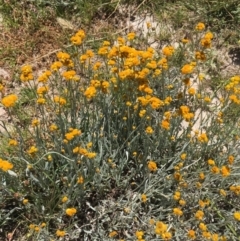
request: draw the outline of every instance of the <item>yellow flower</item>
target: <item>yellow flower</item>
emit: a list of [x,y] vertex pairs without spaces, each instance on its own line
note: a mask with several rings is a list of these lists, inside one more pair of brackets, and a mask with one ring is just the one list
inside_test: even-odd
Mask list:
[[103,55],[103,56],[108,54],[109,50],[108,46],[104,46],[100,48],[99,47],[98,53],[99,55]]
[[234,160],[234,156],[230,155],[228,158],[228,162],[231,166],[233,164]]
[[200,180],[204,180],[205,178],[205,176],[203,172],[199,173],[199,178]]
[[211,169],[211,172],[215,174],[218,174],[219,172],[219,168],[217,166],[213,166]]
[[208,160],[208,165],[214,166],[215,165],[215,161],[211,159]]
[[39,232],[40,230],[40,228],[36,226],[34,229],[35,232]]
[[21,69],[21,73],[20,77],[21,81],[28,81],[33,79],[32,71],[32,67],[29,65],[25,65],[27,66],[23,66]]
[[220,195],[225,196],[227,195],[224,189],[220,189],[219,191]]
[[203,211],[199,210],[195,213],[195,218],[200,219],[198,220],[202,220],[204,215]]
[[95,87],[91,86],[89,87],[88,87],[84,93],[84,94],[86,97],[86,98],[90,99],[95,96],[96,96],[96,94],[97,92]]
[[166,58],[163,58],[159,60],[157,64],[159,65],[157,66],[160,66],[164,69],[168,69],[168,63]]
[[76,35],[74,36],[73,36],[70,38],[71,42],[75,45],[81,45],[82,43],[82,38],[80,36]]
[[184,44],[188,43],[190,40],[188,38],[184,38],[180,40],[182,41],[181,42]]
[[47,159],[50,163],[53,159],[51,155],[48,155],[47,158]]
[[181,181],[182,180],[182,176],[179,172],[175,172],[174,175],[174,179],[178,181]]
[[77,183],[79,184],[83,184],[84,183],[84,179],[83,176],[79,176],[81,177],[78,177]]
[[63,202],[61,203],[64,203],[68,201],[68,197],[66,196],[64,196],[61,201]]
[[32,78],[34,78],[32,73],[30,73],[26,75],[22,74],[20,76],[20,80],[24,82],[29,81],[34,79]]
[[66,214],[67,215],[71,217],[75,215],[77,211],[75,208],[68,208],[68,210],[67,208],[65,212]]
[[207,226],[203,223],[202,222],[199,224],[199,228],[203,231],[207,231]]
[[95,70],[95,71],[99,69],[101,66],[101,62],[96,62],[93,66],[93,70]]
[[186,205],[186,201],[182,199],[181,200],[180,198],[179,203],[181,206],[185,206]]
[[9,140],[8,144],[11,146],[17,146],[18,144],[18,142],[16,140],[12,139],[10,140]]
[[34,155],[38,150],[39,149],[34,146],[32,146],[28,149],[27,153],[30,155]]
[[173,213],[177,216],[182,216],[183,214],[182,210],[179,208],[173,208]]
[[84,30],[81,29],[79,30],[78,31],[75,35],[76,36],[78,36],[83,39],[87,36],[86,35],[84,31]]
[[90,143],[86,143],[88,144],[86,145],[88,149],[92,147],[93,143],[92,142],[88,142]]
[[75,71],[73,70],[68,70],[70,71],[66,71],[62,73],[62,76],[67,80],[71,80],[78,81],[80,78],[77,76]]
[[202,133],[202,134],[198,136],[198,140],[203,143],[204,142],[208,142],[208,138],[206,134],[207,133]]
[[196,51],[195,54],[195,58],[199,60],[204,61],[206,60],[206,54],[205,56],[204,52],[200,51]]
[[39,125],[40,123],[41,122],[37,119],[34,119],[32,122],[32,126],[35,127]]
[[174,195],[173,196],[174,200],[179,200],[181,196],[181,193],[177,191],[176,191]]
[[225,177],[229,176],[230,174],[230,169],[226,166],[222,166],[221,171],[222,176]]
[[185,160],[187,156],[187,154],[186,153],[182,153],[180,157],[182,160]]
[[181,73],[184,74],[191,74],[193,72],[194,68],[194,66],[190,64],[187,64],[183,66],[181,70]]
[[133,32],[129,33],[127,36],[128,40],[133,40],[134,39],[136,34]]
[[39,98],[38,97],[37,102],[39,105],[44,105],[46,103],[46,99],[44,98]]
[[70,55],[68,53],[62,52],[58,52],[57,54],[57,58],[62,62],[63,62],[68,59],[70,59]]
[[111,43],[108,41],[103,41],[102,47],[103,46],[110,46]]
[[219,237],[218,234],[212,234],[212,238],[211,236],[212,240],[213,241],[219,241]]
[[0,169],[1,169],[6,172],[9,170],[11,170],[13,168],[13,164],[5,160],[0,159]]
[[160,235],[165,232],[167,231],[167,225],[160,221],[157,221],[156,224],[155,233],[159,235]]
[[59,103],[59,105],[65,105],[66,104],[66,100],[63,98],[59,96],[55,96],[54,98],[54,102],[57,103]]
[[142,240],[144,233],[143,231],[136,231],[136,233],[135,234],[138,240]]
[[236,220],[239,221],[240,221],[240,212],[234,212],[234,215],[233,215]]
[[195,29],[199,31],[201,31],[205,29],[205,27],[204,23],[200,22],[196,25]]
[[212,40],[213,38],[213,33],[209,32],[207,32],[204,37],[205,38]]
[[88,158],[91,159],[95,158],[97,154],[93,152],[88,152],[87,155]]
[[53,63],[50,68],[51,68],[52,71],[57,71],[64,65],[59,61],[57,61]]
[[189,95],[195,95],[196,92],[195,88],[189,88],[188,91]]
[[151,97],[149,100],[149,102],[152,108],[154,109],[158,109],[162,106],[164,106],[164,102],[158,98],[156,97]]
[[145,203],[147,200],[147,196],[144,194],[142,194],[141,197],[142,202]]
[[17,95],[13,94],[11,94],[7,96],[1,99],[3,100],[1,101],[4,106],[8,108],[11,107],[13,107],[15,104],[18,98]]
[[150,126],[146,128],[145,132],[148,134],[152,134],[154,132],[152,128]]
[[52,73],[50,73],[52,72],[48,70],[44,72],[38,77],[38,82],[42,82],[43,83],[47,82]]
[[150,219],[149,222],[150,225],[154,225],[155,221],[154,219]]
[[122,46],[125,42],[124,38],[120,37],[118,37],[117,40],[119,45]]
[[117,231],[113,231],[109,233],[109,237],[112,238],[118,235]]
[[164,47],[162,51],[163,53],[163,55],[168,56],[172,56],[173,52],[174,54],[174,50],[173,46],[167,46],[165,47]]
[[79,148],[79,154],[86,156],[88,155],[88,153],[87,149],[83,148]]
[[207,96],[205,98],[204,96],[204,101],[208,103],[212,102],[211,101],[211,98]]
[[22,67],[21,68],[21,73],[25,75],[27,75],[31,73],[32,73],[32,67],[30,65],[26,65]]
[[66,234],[66,232],[62,230],[57,230],[56,232],[56,236],[60,237],[64,237]]
[[172,236],[173,235],[169,232],[164,232],[166,233],[162,233],[161,235],[164,240],[171,240]]
[[37,94],[39,95],[43,95],[47,93],[49,89],[49,87],[47,86],[42,86],[37,89]]
[[201,45],[205,48],[211,48],[211,39],[207,37],[205,37],[201,39]]
[[169,130],[170,128],[170,124],[168,120],[163,120],[161,123],[161,127],[164,129]]
[[29,201],[28,199],[27,199],[23,199],[23,201],[22,201],[25,206]]
[[203,237],[205,237],[207,239],[211,239],[212,236],[210,232],[203,231],[205,232],[202,233]]
[[35,228],[35,224],[30,224],[29,227],[30,229],[34,229]]
[[199,200],[199,206],[203,208],[211,203],[209,202],[211,201],[207,200],[203,201],[205,200]]
[[157,166],[156,162],[152,161],[149,161],[148,164],[148,169],[151,171],[156,171],[157,170]]
[[230,186],[230,190],[236,194],[237,195],[239,195],[240,193],[240,186]]
[[41,222],[41,227],[45,227],[46,225],[47,224],[43,222],[42,224]]
[[194,240],[195,239],[196,239],[195,231],[193,230],[189,230],[188,232],[188,236],[189,238]]
[[51,130],[52,132],[57,130],[58,128],[55,124],[51,124],[49,128],[50,132]]

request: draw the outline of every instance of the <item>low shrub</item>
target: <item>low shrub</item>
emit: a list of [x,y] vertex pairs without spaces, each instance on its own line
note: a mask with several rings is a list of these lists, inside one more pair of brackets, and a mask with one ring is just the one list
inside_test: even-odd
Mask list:
[[[223,88],[210,89],[208,83],[212,77],[206,73],[213,57],[212,49],[214,44],[212,32],[205,30],[204,23],[199,23],[194,30],[192,40],[183,39],[175,46],[165,46],[162,50],[158,51],[148,46],[139,49],[135,48],[136,33],[130,33],[125,37],[118,37],[114,43],[105,40],[96,52],[87,46],[88,41],[84,31],[80,29],[71,39],[72,45],[71,54],[64,52],[57,53],[57,61],[39,76],[35,76],[31,66],[22,66],[20,79],[26,91],[5,95],[1,101],[11,120],[9,125],[6,120],[1,123],[4,147],[0,158],[2,208],[0,214],[1,226],[7,227],[11,224],[21,225],[27,240],[78,240],[239,240],[239,227],[240,215],[239,196],[240,192],[238,154],[239,136],[238,123],[224,118],[230,109],[239,105],[239,88],[240,76],[234,76],[227,80]],[[25,93],[30,93],[33,99],[28,105]],[[148,24],[149,32],[152,27]]]

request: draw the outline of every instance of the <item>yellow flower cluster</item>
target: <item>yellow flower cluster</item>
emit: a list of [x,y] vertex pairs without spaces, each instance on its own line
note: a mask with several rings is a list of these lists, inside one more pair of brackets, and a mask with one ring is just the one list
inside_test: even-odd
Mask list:
[[[73,68],[74,66],[74,64],[72,60],[71,59],[69,54],[64,52],[58,52],[57,55],[57,57],[61,64],[60,65],[67,66],[65,67]],[[54,66],[52,66],[52,69],[57,70],[59,69],[59,64],[58,62],[56,65],[56,62]]]
[[72,44],[77,45],[75,46],[81,45],[83,40],[85,37],[85,32],[83,30],[79,30],[74,36],[72,36],[70,40],[71,40]]
[[69,141],[73,139],[75,137],[81,135],[81,130],[70,128],[68,133],[65,134],[65,137],[67,141]]
[[20,80],[24,82],[28,81],[33,80],[34,76],[33,78],[33,74],[32,67],[30,65],[26,65],[22,67],[21,70]]
[[168,230],[168,225],[160,221],[157,221],[156,224],[155,229],[155,233],[160,236],[162,236],[160,237],[164,240],[171,240],[172,236],[172,234],[166,230]]
[[208,32],[208,34],[207,32],[201,40],[201,45],[205,48],[211,48],[212,38],[213,40],[213,34],[210,32]]
[[189,122],[190,120],[194,118],[194,114],[190,112],[190,110],[188,106],[180,106],[179,110],[178,114],[179,112],[179,116],[180,114],[184,119],[185,120]]
[[7,172],[7,171],[12,169],[13,168],[13,164],[6,160],[4,160],[0,158],[0,169],[5,172]]
[[66,214],[67,215],[71,217],[75,215],[77,211],[75,208],[67,208],[65,212]]
[[18,99],[17,95],[13,94],[10,94],[10,95],[3,97],[1,101],[4,106],[8,108],[13,107]]

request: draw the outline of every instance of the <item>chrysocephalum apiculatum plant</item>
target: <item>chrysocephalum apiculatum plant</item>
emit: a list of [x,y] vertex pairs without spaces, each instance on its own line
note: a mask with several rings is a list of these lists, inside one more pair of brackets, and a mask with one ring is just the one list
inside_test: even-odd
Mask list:
[[[177,47],[167,46],[158,51],[150,47],[139,49],[135,48],[135,33],[130,33],[125,37],[118,37],[114,43],[105,40],[96,52],[87,48],[85,32],[81,29],[70,39],[73,45],[72,56],[66,52],[57,53],[57,60],[44,72],[36,78],[30,66],[22,66],[20,79],[35,96],[35,105],[27,108],[21,105],[22,95],[11,94],[2,98],[1,102],[11,119],[11,128],[2,121],[3,134],[7,143],[0,160],[2,199],[14,202],[17,212],[7,212],[7,201],[5,201],[0,216],[12,219],[17,215],[17,220],[25,225],[27,232],[26,238],[38,240],[62,240],[68,236],[70,240],[211,240],[239,240],[240,207],[239,203],[240,187],[239,178],[238,129],[237,124],[226,120],[225,116],[230,108],[238,106],[240,102],[239,91],[240,76],[231,77],[223,89],[210,90],[208,82],[211,77],[206,74],[212,57],[213,33],[206,31],[204,23],[199,23],[194,30],[193,39],[182,39]],[[29,118],[23,125],[18,117],[26,112]],[[148,23],[149,32],[151,27]]]

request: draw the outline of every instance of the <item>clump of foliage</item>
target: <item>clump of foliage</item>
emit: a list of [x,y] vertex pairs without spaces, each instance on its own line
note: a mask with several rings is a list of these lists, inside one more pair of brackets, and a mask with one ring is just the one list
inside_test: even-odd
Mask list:
[[[208,86],[208,82],[211,77],[206,74],[212,57],[213,35],[201,22],[194,28],[192,41],[183,37],[178,47],[166,46],[159,52],[148,46],[136,49],[137,37],[135,33],[130,33],[125,37],[118,37],[114,43],[105,40],[96,52],[88,47],[85,32],[81,30],[71,37],[72,53],[62,52],[57,53],[57,60],[37,78],[34,74],[31,66],[27,65],[21,68],[20,80],[34,99],[34,103],[25,108],[23,92],[9,94],[0,99],[11,120],[11,125],[3,121],[1,133],[6,144],[0,160],[2,207],[0,213],[0,224],[5,227],[14,223],[21,223],[22,228],[26,230],[26,240],[62,240],[68,236],[69,240],[220,240],[239,240],[240,207],[239,202],[240,189],[239,178],[239,155],[237,149],[239,142],[238,123],[225,120],[225,116],[232,107],[240,104],[239,90],[240,76],[232,76],[225,84],[224,88],[212,91]],[[27,115],[26,122],[22,122],[22,115]],[[148,24],[149,34],[152,24]]]

